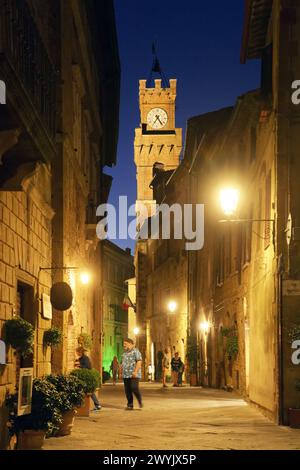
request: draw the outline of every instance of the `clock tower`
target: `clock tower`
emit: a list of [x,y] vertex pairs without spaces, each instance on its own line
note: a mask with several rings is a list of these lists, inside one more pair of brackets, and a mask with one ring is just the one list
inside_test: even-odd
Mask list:
[[182,148],[182,129],[175,128],[175,113],[176,91],[177,79],[170,79],[168,88],[162,87],[162,79],[156,79],[154,88],[148,88],[146,80],[139,80],[139,87],[140,127],[135,130],[134,151],[134,155],[137,172],[137,191],[136,212],[140,213],[139,205],[144,204],[147,208],[148,216],[153,215],[153,208],[156,202],[153,198],[153,190],[149,187],[153,177],[153,168],[155,163],[162,163],[166,171],[178,168],[180,155]]

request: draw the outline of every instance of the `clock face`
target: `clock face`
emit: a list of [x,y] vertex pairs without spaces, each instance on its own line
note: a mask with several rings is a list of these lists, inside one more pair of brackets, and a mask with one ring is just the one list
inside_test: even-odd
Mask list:
[[148,125],[152,127],[154,129],[160,129],[164,127],[167,124],[168,120],[168,116],[165,110],[164,110],[160,108],[154,108],[148,113],[147,120]]

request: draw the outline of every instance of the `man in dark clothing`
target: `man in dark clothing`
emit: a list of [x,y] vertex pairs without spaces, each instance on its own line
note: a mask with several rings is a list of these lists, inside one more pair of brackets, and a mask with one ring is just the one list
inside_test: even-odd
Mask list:
[[178,387],[179,385],[178,380],[180,371],[182,370],[183,364],[179,355],[177,351],[171,361],[171,365],[173,381],[173,385],[174,387]]
[[[86,354],[86,350],[82,347],[76,348],[76,352],[78,356],[78,363],[80,368],[91,369],[92,369],[92,365],[90,359]],[[95,407],[92,411],[100,411],[102,407],[101,406],[95,393],[94,391],[91,396],[92,399],[94,403]]]
[[178,372],[178,386],[182,387],[183,375],[185,369],[185,366],[183,362],[181,362],[181,365]]

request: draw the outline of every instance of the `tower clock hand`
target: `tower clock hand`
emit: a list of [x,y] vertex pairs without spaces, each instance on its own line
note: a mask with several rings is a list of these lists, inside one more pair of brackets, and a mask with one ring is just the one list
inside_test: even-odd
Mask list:
[[158,120],[161,125],[163,125],[160,119],[160,116],[158,115],[156,115],[156,119],[154,123]]

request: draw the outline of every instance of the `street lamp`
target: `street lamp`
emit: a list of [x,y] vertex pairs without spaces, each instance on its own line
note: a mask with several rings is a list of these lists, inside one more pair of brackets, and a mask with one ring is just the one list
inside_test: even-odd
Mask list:
[[168,311],[171,313],[175,313],[175,312],[177,309],[177,302],[173,300],[172,300],[168,302]]
[[220,191],[220,201],[222,209],[224,213],[228,218],[236,213],[240,197],[240,191],[236,188],[225,188]]
[[88,272],[81,272],[80,275],[80,279],[82,284],[84,285],[88,285],[90,283],[91,279],[91,274]]
[[249,219],[235,218],[233,217],[237,211],[240,198],[240,192],[237,188],[229,187],[221,190],[220,193],[220,202],[222,210],[224,214],[227,218],[224,220],[219,220],[219,223],[247,223],[260,222],[273,224],[272,225],[273,245],[275,245],[275,219]]
[[133,330],[133,332],[135,336],[139,335],[140,332],[140,328],[139,327],[135,327]]
[[209,329],[209,322],[205,321],[205,322],[200,323],[199,327],[200,331],[201,331],[206,334],[208,333]]

